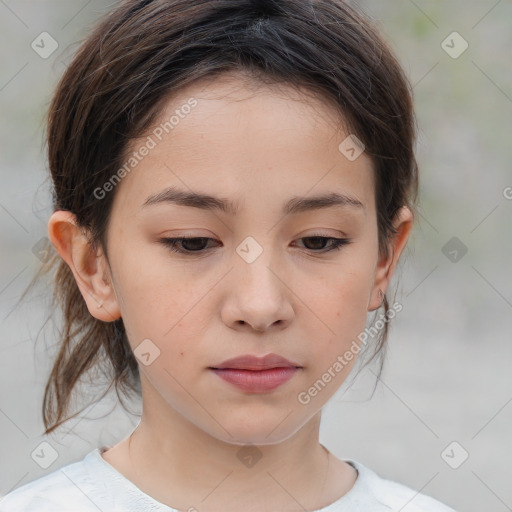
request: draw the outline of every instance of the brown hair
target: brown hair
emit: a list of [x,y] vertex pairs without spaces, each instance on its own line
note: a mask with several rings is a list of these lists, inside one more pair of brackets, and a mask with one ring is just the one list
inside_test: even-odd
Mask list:
[[[53,208],[75,213],[79,226],[89,233],[91,246],[106,248],[105,237],[115,189],[99,201],[92,192],[107,182],[122,165],[122,158],[130,142],[151,126],[171,94],[199,79],[234,70],[246,72],[255,79],[307,89],[335,105],[346,126],[362,141],[375,169],[379,253],[387,255],[387,244],[396,231],[392,228],[395,215],[403,205],[414,211],[418,190],[418,171],[414,154],[415,126],[411,87],[394,55],[367,18],[341,0],[127,0],[121,2],[92,32],[81,46],[61,79],[49,109],[48,120],[48,147],[49,165],[54,187]],[[107,371],[118,395],[140,394],[138,366],[127,340],[122,318],[110,323],[99,321],[90,315],[69,267],[56,253],[41,268],[40,274],[55,270],[54,302],[63,311],[64,323],[59,350],[45,389],[43,404],[43,419],[47,435],[76,414],[66,417],[73,389],[80,378],[92,368],[107,362]],[[388,334],[387,321],[375,345],[375,355],[382,351]],[[383,304],[387,315],[390,306],[385,296]]]

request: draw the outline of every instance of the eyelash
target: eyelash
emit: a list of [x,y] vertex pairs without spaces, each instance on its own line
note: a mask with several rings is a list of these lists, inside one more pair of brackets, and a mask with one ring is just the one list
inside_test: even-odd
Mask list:
[[[212,238],[204,237],[182,237],[178,238],[164,238],[159,241],[172,251],[180,254],[189,255],[201,254],[207,251],[203,249],[197,251],[185,250],[178,248],[177,244],[191,240],[213,240]],[[332,251],[339,250],[344,246],[351,243],[351,239],[341,238],[327,237],[319,235],[314,235],[302,238],[299,240],[308,239],[318,239],[331,240],[332,242],[330,248],[320,250],[308,249],[314,254],[324,254]]]

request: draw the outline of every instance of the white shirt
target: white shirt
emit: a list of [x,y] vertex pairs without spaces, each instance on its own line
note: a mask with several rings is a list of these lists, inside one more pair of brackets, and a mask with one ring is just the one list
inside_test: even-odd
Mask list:
[[[15,489],[0,500],[0,512],[179,512],[174,509],[157,501],[142,491],[102,458],[101,453],[108,447],[101,447],[89,452],[81,461],[69,464],[51,473]],[[358,462],[345,460],[358,470],[358,476],[352,489],[337,501],[313,512],[454,512],[456,511],[434,499],[398,483],[383,479],[371,470]],[[201,505],[197,503],[197,511],[201,510]],[[193,511],[194,503],[188,510]]]

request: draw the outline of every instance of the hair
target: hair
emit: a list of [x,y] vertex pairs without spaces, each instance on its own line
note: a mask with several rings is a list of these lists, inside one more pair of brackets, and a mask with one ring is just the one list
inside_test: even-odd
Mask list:
[[[49,166],[53,183],[53,209],[73,212],[78,224],[88,235],[92,247],[106,249],[106,235],[115,188],[101,200],[95,199],[94,190],[104,185],[120,168],[130,142],[143,134],[158,117],[169,98],[183,87],[206,77],[210,78],[229,71],[239,71],[254,79],[256,83],[283,84],[309,91],[335,106],[346,127],[362,142],[374,166],[379,254],[388,256],[388,241],[397,233],[392,224],[402,206],[408,206],[414,214],[418,191],[418,171],[414,151],[416,132],[411,86],[398,61],[369,18],[341,0],[127,0],[119,3],[92,31],[81,45],[61,79],[49,107],[47,135]],[[68,265],[55,253],[39,269],[39,276],[54,271],[53,305],[64,314],[58,352],[45,388],[42,410],[46,435],[77,414],[67,416],[73,389],[84,374],[106,361],[110,380],[118,396],[140,395],[139,367],[129,345],[122,319],[104,323],[90,314]],[[382,352],[387,339],[389,322],[385,322],[374,345],[374,356]],[[387,316],[389,305],[385,295],[382,305]]]

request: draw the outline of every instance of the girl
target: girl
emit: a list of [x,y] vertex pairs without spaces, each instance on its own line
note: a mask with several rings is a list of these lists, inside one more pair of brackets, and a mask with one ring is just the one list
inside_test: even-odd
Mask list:
[[[71,393],[80,376],[106,359],[112,366],[112,384],[120,394],[140,394],[143,414],[135,430],[118,444],[95,449],[81,460],[12,491],[0,504],[0,511],[198,511],[203,512],[322,511],[452,511],[434,499],[381,477],[358,461],[338,459],[319,442],[320,411],[348,376],[361,354],[381,357],[389,323],[402,304],[388,305],[386,292],[413,225],[418,179],[413,149],[415,133],[410,87],[396,59],[368,21],[341,0],[128,0],[120,3],[86,40],[62,78],[50,108],[48,131],[49,162],[54,186],[54,211],[47,228],[56,253],[45,269],[55,268],[55,297],[62,306],[65,320],[60,349],[44,394],[43,415],[47,435],[67,420]],[[379,320],[371,330],[365,329],[368,312],[380,312]]]

